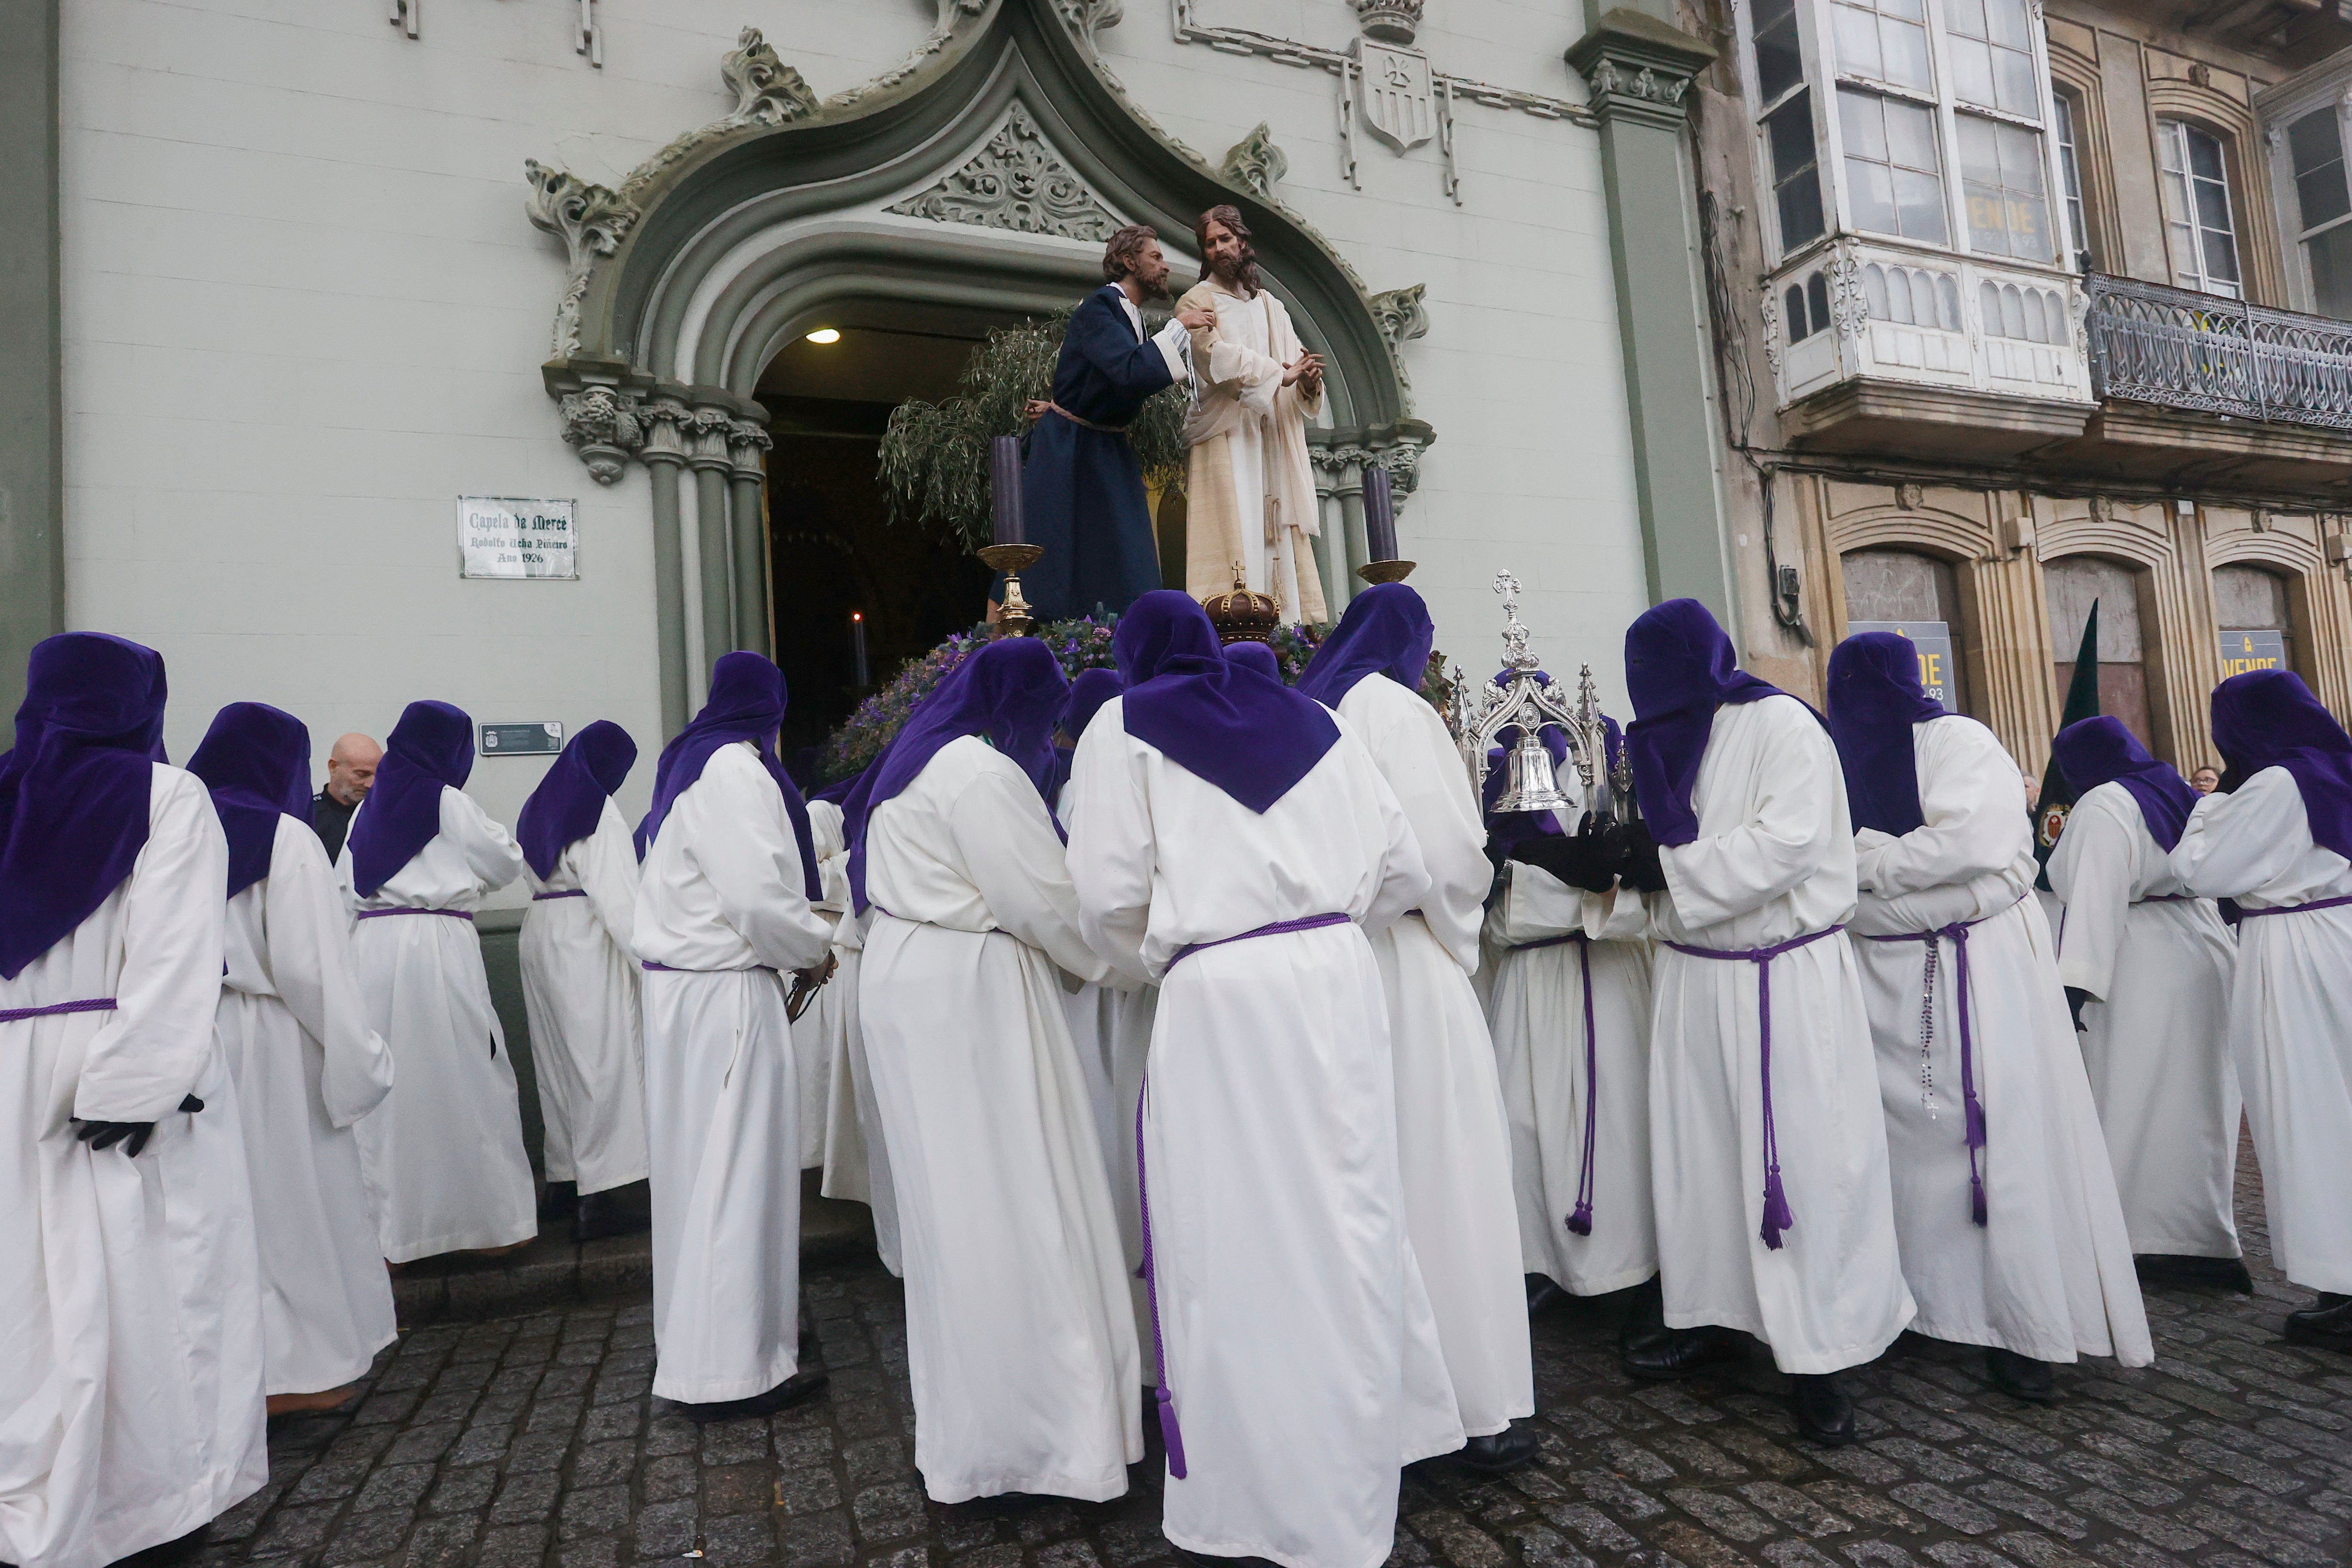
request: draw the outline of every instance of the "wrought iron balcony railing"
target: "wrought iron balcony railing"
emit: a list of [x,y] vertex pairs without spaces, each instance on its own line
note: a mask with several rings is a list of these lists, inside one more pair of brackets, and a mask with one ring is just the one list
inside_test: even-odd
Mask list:
[[2086,279],[2094,391],[2099,395],[2262,421],[2352,430],[2352,322],[2252,306],[2237,300],[2095,273]]

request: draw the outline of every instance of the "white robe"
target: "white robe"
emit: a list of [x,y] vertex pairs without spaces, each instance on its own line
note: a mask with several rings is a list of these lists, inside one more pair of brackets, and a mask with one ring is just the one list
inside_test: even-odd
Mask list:
[[357,1381],[396,1332],[394,1300],[380,1248],[375,1196],[367,1190],[354,1124],[373,1111],[394,1085],[394,1065],[388,1047],[369,1026],[352,956],[348,913],[321,844],[306,822],[283,815],[277,823],[268,873],[229,900],[225,932],[227,961],[216,1013],[216,1034],[235,1081],[252,1187],[259,1258],[268,1394],[309,1394],[335,1389]]
[[[835,989],[843,984],[839,970],[806,1004],[792,1029],[798,1082],[802,1168],[821,1170],[825,1164],[835,1040],[842,1001]],[[830,928],[836,928],[848,907],[843,814],[832,801],[806,802],[814,852],[820,864],[821,896],[812,907]],[[837,877],[826,871],[829,865],[841,868]]]
[[[1914,1316],[1898,1255],[1874,1056],[1854,958],[1844,934],[1834,932],[1770,960],[1772,1098],[1784,1188],[1794,1222],[1773,1250],[1759,1237],[1766,1172],[1760,1068],[1759,963],[1692,955],[1662,945],[1655,953],[1651,1057],[1652,1160],[1665,1322],[1675,1328],[1724,1325],[1764,1340],[1783,1373],[1817,1375],[1874,1360]],[[1668,890],[1648,896],[1654,937],[1714,951],[1758,951],[1843,924],[1855,905],[1855,855],[1842,775],[1830,736],[1799,700],[1778,695],[1717,709],[1693,792],[1698,837],[1660,852]]]
[[592,834],[563,847],[547,879],[530,877],[534,896],[518,942],[520,971],[545,1128],[544,1171],[549,1182],[574,1181],[583,1196],[646,1179],[648,1170],[637,963],[631,942],[639,873],[630,827],[609,798]]
[[[1215,1554],[1264,1556],[1290,1568],[1378,1568],[1391,1551],[1401,1465],[1460,1447],[1465,1437],[1405,1219],[1386,1016],[1366,928],[1383,929],[1421,900],[1430,885],[1408,823],[1366,749],[1347,734],[1261,816],[1127,733],[1117,698],[1099,710],[1076,749],[1069,860],[1088,943],[1134,980],[1160,983],[1143,1102],[1146,1211],[1157,1277],[1157,1325],[1190,1471],[1165,1483],[1164,1533],[1180,1548]],[[1355,923],[1226,942],[1269,923],[1340,913]],[[1169,963],[1189,943],[1214,942],[1175,966]]]
[[[2242,921],[2230,1005],[2230,1043],[2262,1173],[2273,1257],[2292,1283],[2320,1291],[2352,1295],[2352,905],[2253,918]],[[2315,842],[2294,777],[2281,767],[2257,773],[2232,795],[2207,796],[2197,807],[2170,858],[2171,873],[2196,897],[2232,897],[2248,911],[2352,896],[2352,861]]]
[[2061,983],[2090,992],[2079,1038],[2134,1253],[2229,1258],[2242,1255],[2234,1224],[2233,1190],[2242,1099],[2229,1048],[2229,997],[2237,944],[2210,900],[2185,898],[2164,849],[2148,835],[2138,802],[2120,782],[2095,787],[2074,805],[2047,868],[2068,912],[2058,960]]
[[[184,771],[153,765],[147,839],[126,879],[72,931],[0,986],[0,1011],[114,997],[116,1008],[0,1023],[0,1124],[8,1128],[0,1194],[0,1559],[28,1568],[97,1568],[200,1528],[267,1480],[259,1271],[236,1094],[213,1029],[221,976],[226,846],[204,784]],[[153,1121],[145,1151],[92,1150],[74,1137],[72,1120]],[[177,1111],[191,1092],[206,1102],[200,1114]]]
[[979,736],[962,736],[941,748],[906,788],[874,811],[866,837],[866,887],[873,910],[861,972],[861,1015],[898,1195],[907,1287],[908,1361],[916,1415],[916,1462],[933,1500],[950,1503],[1013,1491],[1102,1501],[1127,1491],[1127,1466],[1142,1459],[1139,1355],[1125,1261],[1091,1107],[1064,1014],[1060,972],[1099,982],[1108,971],[1082,938],[1061,845],[1034,783]]
[[[372,896],[359,900],[352,948],[372,1027],[386,1041],[394,1060],[397,1082],[380,1107],[356,1125],[363,1160],[380,1203],[383,1256],[396,1264],[457,1250],[499,1248],[537,1235],[536,1190],[523,1141],[516,1076],[491,1000],[472,916],[486,897],[515,880],[526,868],[521,852],[507,831],[460,789],[441,789],[437,834]],[[369,917],[368,910],[461,910],[468,919],[423,912]],[[352,857],[344,855],[335,868],[342,887],[352,889]]]
[[[1965,716],[1946,716],[1912,726],[1922,826],[1897,837],[1866,828],[1857,835],[1858,905],[1850,929],[1876,1048],[1904,1277],[1918,1307],[1913,1331],[1951,1342],[2000,1347],[2042,1362],[2074,1362],[2079,1352],[2115,1356],[2124,1366],[2147,1365],[2154,1357],[2114,1176],[2057,973],[2055,945],[2032,889],[2035,875],[2031,824],[2008,795],[2017,767],[1990,730]],[[1987,1145],[1977,1156],[1987,1201],[1987,1224],[1974,1224],[1959,1044],[1965,1004]],[[1868,939],[1947,929],[1966,921],[1969,989],[1962,995],[1957,939],[1938,937],[1929,1047],[1921,1048],[1928,942]]]
[[[1549,1278],[1573,1295],[1599,1295],[1639,1284],[1659,1272],[1652,1184],[1648,1037],[1652,954],[1640,899],[1586,893],[1528,864],[1512,863],[1485,928],[1496,973],[1486,1004],[1511,1137],[1512,1169],[1523,1270]],[[1580,1192],[1589,1111],[1593,1122],[1591,1232],[1580,1237],[1566,1227]],[[1592,994],[1592,1068],[1588,1074],[1585,1016],[1588,963]]]
[[1493,1041],[1469,975],[1477,968],[1483,900],[1492,879],[1482,813],[1445,722],[1428,701],[1384,674],[1356,681],[1337,709],[1370,752],[1407,816],[1432,884],[1415,910],[1370,938],[1388,1007],[1399,1119],[1399,1159],[1411,1238],[1426,1282],[1465,1433],[1489,1436],[1535,1412],[1520,1237],[1512,1191],[1511,1143]]
[[801,1166],[796,1066],[785,1008],[790,973],[822,963],[830,931],[807,900],[800,849],[782,796],[749,741],[719,748],[672,805],[644,863],[633,928],[638,959],[667,967],[641,974],[652,1200],[656,1396],[694,1404],[734,1401],[768,1392],[797,1373]]
[[[1149,1289],[1140,1274],[1142,1242],[1135,1126],[1158,997],[1158,988],[1122,979],[1113,983],[1085,983],[1065,997],[1065,1011],[1083,1073],[1111,1187],[1129,1279],[1130,1293],[1146,1382],[1156,1384],[1159,1373],[1151,1340]],[[1055,812],[1066,830],[1072,796],[1066,783]]]
[[[878,1258],[889,1274],[903,1278],[904,1267],[897,1197],[868,1061],[858,995],[867,916],[845,911],[835,924],[831,950],[837,967],[816,1006],[825,1014],[830,1056],[827,1110],[820,1193],[826,1197],[866,1203],[871,1210]],[[837,878],[846,899],[845,854],[827,861],[824,873],[829,889]]]

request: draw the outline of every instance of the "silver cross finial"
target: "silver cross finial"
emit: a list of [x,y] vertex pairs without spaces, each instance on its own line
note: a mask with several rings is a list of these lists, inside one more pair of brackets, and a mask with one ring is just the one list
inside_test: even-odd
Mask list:
[[1517,598],[1522,586],[1513,572],[1505,570],[1497,573],[1493,580],[1493,590],[1502,597],[1507,617],[1502,636],[1509,666],[1516,669],[1532,670],[1539,668],[1539,662],[1528,647],[1531,630],[1517,617]]

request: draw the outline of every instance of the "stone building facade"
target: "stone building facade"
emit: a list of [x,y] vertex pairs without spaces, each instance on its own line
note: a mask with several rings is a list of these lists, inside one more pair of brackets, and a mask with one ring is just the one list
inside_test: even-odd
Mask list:
[[1701,192],[1745,649],[1754,668],[1817,696],[1830,648],[1856,625],[1895,625],[1948,643],[1953,700],[1994,728],[2027,769],[2042,769],[2090,606],[2098,604],[2101,704],[2186,772],[2212,758],[2207,694],[2223,674],[2276,660],[2296,669],[2339,715],[2352,706],[2352,198],[2344,152],[2352,141],[2352,8],[2300,0],[2100,4],[2094,0],[1710,0],[1680,18],[1719,52],[1695,91]]

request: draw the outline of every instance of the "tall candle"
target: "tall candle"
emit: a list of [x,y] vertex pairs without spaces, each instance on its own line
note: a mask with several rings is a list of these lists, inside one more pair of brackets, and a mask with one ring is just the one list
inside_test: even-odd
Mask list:
[[862,689],[870,684],[866,631],[861,612],[853,612],[852,619],[855,685]]
[[1393,502],[1390,475],[1386,468],[1374,464],[1367,466],[1363,473],[1363,506],[1370,560],[1387,561],[1400,559],[1395,531]]
[[991,487],[993,508],[993,542],[1000,545],[1026,543],[1023,502],[1021,461],[1018,437],[1007,435],[992,438],[990,457]]

